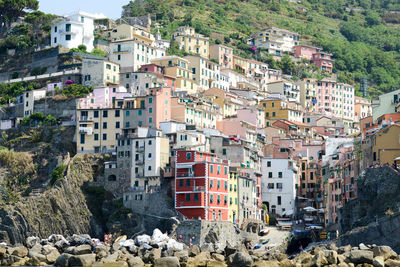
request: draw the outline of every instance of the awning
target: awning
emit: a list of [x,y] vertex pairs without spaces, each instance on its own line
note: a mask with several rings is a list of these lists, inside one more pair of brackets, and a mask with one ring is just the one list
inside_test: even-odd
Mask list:
[[313,212],[318,210],[310,206],[304,208],[302,209],[308,212]]

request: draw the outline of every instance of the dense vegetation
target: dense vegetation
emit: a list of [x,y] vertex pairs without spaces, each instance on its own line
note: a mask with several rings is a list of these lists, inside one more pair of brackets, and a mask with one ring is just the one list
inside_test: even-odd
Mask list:
[[[250,34],[269,26],[275,26],[298,32],[302,35],[302,42],[318,46],[334,55],[335,61],[334,69],[337,73],[340,81],[356,84],[362,77],[367,77],[371,86],[370,92],[376,94],[400,88],[400,36],[399,25],[395,24],[400,22],[400,2],[396,0],[307,0],[290,2],[282,0],[221,0],[217,1],[209,0],[136,0],[123,7],[123,16],[137,16],[152,13],[157,22],[163,26],[161,30],[164,37],[168,37],[181,25],[191,25],[200,33],[212,37],[213,41],[235,47],[238,55],[249,58],[250,57],[270,63],[273,67],[282,67],[283,63],[275,62],[269,57],[257,51],[253,52],[246,42]],[[283,69],[285,73],[303,76],[309,75],[301,71],[297,65],[287,60]]]

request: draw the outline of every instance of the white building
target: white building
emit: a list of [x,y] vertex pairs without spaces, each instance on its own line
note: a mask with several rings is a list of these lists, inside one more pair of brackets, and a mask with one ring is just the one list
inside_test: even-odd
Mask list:
[[151,63],[151,60],[165,56],[166,50],[165,48],[161,48],[151,45],[146,42],[135,39],[124,39],[122,40],[115,40],[110,43],[110,52],[109,59],[114,62],[120,65],[121,69],[120,70],[121,73],[125,73],[134,72],[139,70],[140,66]]
[[249,44],[256,46],[258,48],[263,47],[261,48],[266,48],[268,53],[273,54],[277,56],[282,56],[284,52],[292,52],[294,46],[299,44],[299,33],[291,32],[286,30],[273,27],[269,28],[256,33],[252,34],[250,39]]
[[131,133],[126,133],[122,134],[118,141],[117,155],[118,178],[130,182],[131,187],[135,187],[160,186],[160,177],[162,169],[169,163],[169,142],[168,138],[162,137],[162,131],[151,129],[143,127],[140,127],[133,129]]
[[54,47],[60,45],[67,48],[76,48],[80,45],[85,45],[88,51],[93,50],[94,46],[93,44],[94,40],[94,19],[105,17],[103,16],[95,15],[80,11],[78,13],[64,17],[54,23],[51,28],[51,46]]
[[19,117],[25,117],[29,116],[33,114],[34,106],[34,102],[35,100],[39,100],[46,97],[46,89],[38,89],[36,90],[28,91],[24,93],[17,97],[16,98],[16,103],[14,103],[20,107],[17,108],[17,112],[16,116]]
[[284,80],[280,81],[277,81],[268,83],[268,92],[272,94],[280,94],[286,96],[286,97],[289,102],[293,102],[300,103],[300,90],[299,86],[294,83],[293,83],[289,81]]
[[297,172],[298,168],[295,161],[288,159],[276,159],[263,157],[262,162],[261,170],[262,174],[262,202],[267,204],[269,212],[279,214],[290,210],[294,211],[296,194]]

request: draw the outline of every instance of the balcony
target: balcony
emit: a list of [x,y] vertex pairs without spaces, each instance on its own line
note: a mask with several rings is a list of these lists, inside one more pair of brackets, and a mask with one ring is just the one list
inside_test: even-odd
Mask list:
[[67,31],[64,29],[60,29],[58,30],[59,34],[69,34],[74,35],[79,34],[81,33],[77,30],[73,30]]
[[193,192],[205,192],[206,189],[205,186],[193,186]]
[[125,48],[123,49],[113,49],[113,53],[122,53],[131,52],[131,49],[129,48]]
[[177,177],[194,177],[194,173],[192,172],[178,172],[177,175]]
[[79,119],[79,121],[93,121],[93,117],[84,116],[80,116]]
[[138,146],[140,147],[136,147],[136,151],[139,152],[144,152],[145,148],[144,146]]
[[93,133],[93,128],[91,127],[79,127],[79,133],[84,134],[92,135]]

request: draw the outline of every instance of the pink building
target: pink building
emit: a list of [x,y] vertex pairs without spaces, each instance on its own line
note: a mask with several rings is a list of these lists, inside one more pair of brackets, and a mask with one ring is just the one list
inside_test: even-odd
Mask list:
[[312,55],[312,57],[311,61],[315,63],[314,64],[322,70],[327,72],[332,73],[333,63],[332,56],[333,55],[328,53],[322,52],[317,52]]
[[210,46],[210,58],[215,59],[218,61],[219,65],[223,68],[233,69],[233,49],[229,47],[221,45],[215,44],[211,45]]
[[249,106],[251,107],[247,107],[240,109],[237,110],[237,120],[240,121],[244,121],[251,124],[256,126],[257,129],[264,128],[265,128],[265,114],[263,110],[255,106]]
[[298,45],[294,46],[294,55],[299,58],[305,58],[311,61],[314,54],[322,50],[321,48],[305,45]]
[[97,88],[93,89],[93,92],[89,94],[85,97],[78,100],[78,109],[86,109],[107,108],[111,108],[115,106],[116,100],[120,100],[125,97],[129,97],[133,95],[127,92],[126,88],[122,86],[108,86],[110,87]]
[[146,98],[146,106],[147,110],[148,122],[149,127],[154,127],[159,128],[161,122],[167,121],[171,121],[171,92],[172,94],[171,88],[167,87],[161,87],[157,88],[152,88],[149,90],[149,94]]
[[249,142],[254,143],[256,142],[257,134],[256,129],[257,131],[256,126],[247,122],[234,119],[225,119],[221,121],[217,121],[217,130],[221,131],[221,133],[222,133],[229,136],[235,136]]

